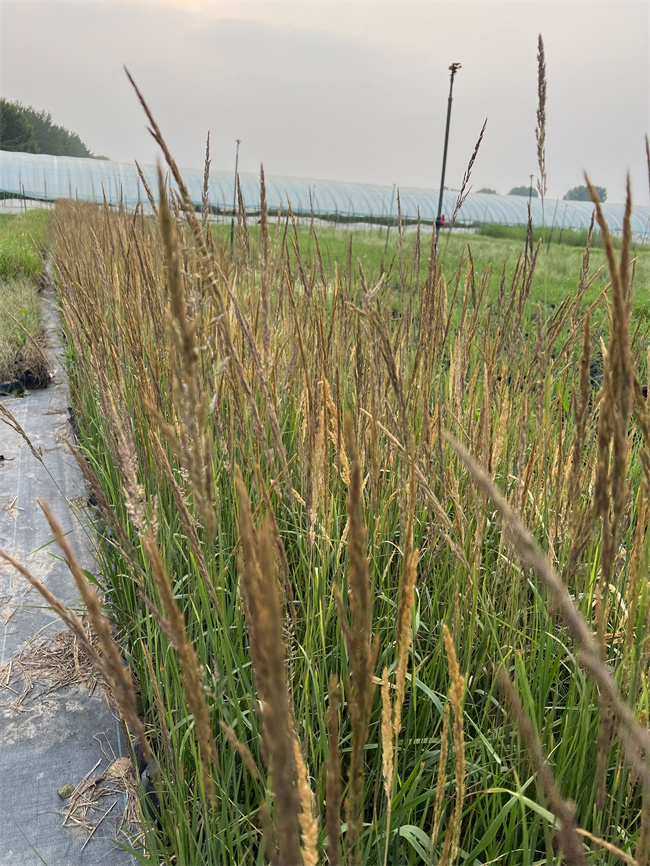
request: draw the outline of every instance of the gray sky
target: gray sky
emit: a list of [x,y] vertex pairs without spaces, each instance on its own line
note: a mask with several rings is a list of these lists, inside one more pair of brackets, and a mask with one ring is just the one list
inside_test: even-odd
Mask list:
[[122,70],[125,63],[143,92],[180,166],[202,168],[207,129],[211,130],[213,169],[233,168],[236,137],[242,139],[239,170],[257,172],[262,161],[267,174],[429,187],[439,184],[451,61],[463,63],[455,81],[447,186],[458,187],[485,117],[489,125],[470,181],[474,190],[486,186],[504,194],[538,174],[535,135],[537,100],[537,35],[543,34],[548,79],[546,156],[549,197],[562,196],[570,187],[583,183],[582,171],[608,190],[608,201],[623,201],[626,171],[631,171],[635,203],[649,204],[644,135],[649,131],[650,7],[648,0],[606,2],[457,0],[296,0],[289,2],[175,0],[132,2],[77,0],[0,0],[0,92],[3,97],[50,111],[55,121],[78,133],[91,150],[117,160],[151,162],[158,158],[141,110]]

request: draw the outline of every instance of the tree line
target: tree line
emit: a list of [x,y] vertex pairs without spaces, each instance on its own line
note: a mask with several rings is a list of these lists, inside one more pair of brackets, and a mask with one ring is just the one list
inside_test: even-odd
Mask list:
[[66,156],[105,159],[108,157],[93,154],[77,134],[53,122],[51,114],[44,110],[38,111],[21,103],[0,99],[0,150],[29,153],[40,153],[58,156]]

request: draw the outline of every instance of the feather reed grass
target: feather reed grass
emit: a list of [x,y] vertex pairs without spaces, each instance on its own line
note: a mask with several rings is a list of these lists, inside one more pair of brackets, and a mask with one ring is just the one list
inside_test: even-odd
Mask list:
[[538,64],[538,101],[536,135],[538,165],[540,174],[537,183],[537,188],[543,202],[547,191],[546,158],[545,150],[546,130],[546,102],[547,94],[546,65],[543,37],[539,33],[537,58]]
[[[314,829],[311,817],[311,802],[304,802],[309,788],[300,751],[301,768],[296,765],[296,745],[293,733],[293,715],[290,711],[282,624],[277,585],[275,577],[270,530],[267,524],[260,533],[254,529],[248,496],[241,474],[237,469],[236,482],[240,513],[240,526],[244,562],[241,574],[241,589],[250,640],[252,662],[260,703],[259,711],[262,721],[265,759],[267,763],[276,807],[277,863],[287,866],[301,862],[300,827],[302,823],[304,845],[310,861],[314,852]],[[303,776],[297,776],[300,768]]]
[[350,484],[347,503],[350,530],[348,546],[349,559],[348,592],[348,601],[353,620],[349,625],[341,596],[336,590],[340,621],[350,659],[351,673],[348,685],[348,706],[350,714],[352,731],[351,755],[348,771],[348,790],[345,807],[348,826],[347,837],[350,850],[354,851],[361,832],[364,777],[363,762],[364,749],[367,738],[375,686],[374,673],[378,651],[378,642],[372,640],[371,628],[372,620],[372,602],[366,551],[367,532],[364,523],[362,501],[362,480],[359,454],[357,448],[352,418],[349,414],[346,418],[346,433],[347,449],[350,456]]
[[328,756],[326,766],[326,808],[327,844],[326,855],[329,866],[337,866],[340,862],[340,843],[341,823],[340,819],[341,799],[341,789],[339,747],[339,723],[338,719],[339,705],[339,685],[335,675],[331,675],[329,683],[329,698],[327,716]]
[[[157,191],[156,220],[61,202],[52,218],[53,259],[70,348],[70,374],[82,454],[107,537],[99,548],[114,621],[142,684],[143,713],[162,766],[160,827],[147,831],[148,857],[166,862],[425,862],[552,861],[556,818],[526,793],[536,774],[527,744],[513,738],[492,671],[513,664],[521,703],[553,765],[557,789],[575,804],[574,826],[608,865],[621,853],[643,861],[647,738],[647,516],[650,420],[641,384],[646,374],[642,294],[628,291],[648,274],[642,250],[632,267],[633,240],[622,238],[620,255],[591,243],[555,275],[556,247],[550,247],[540,282],[534,238],[525,251],[483,237],[468,245],[451,235],[444,260],[434,259],[423,226],[394,240],[394,262],[382,257],[386,240],[301,227],[291,209],[273,224],[266,204],[257,222],[241,206],[233,260],[227,231],[201,220],[159,131],[148,116],[171,173]],[[445,429],[462,444],[461,459],[445,445]],[[615,261],[617,288],[600,266]],[[606,712],[613,723],[599,740],[599,729]]]

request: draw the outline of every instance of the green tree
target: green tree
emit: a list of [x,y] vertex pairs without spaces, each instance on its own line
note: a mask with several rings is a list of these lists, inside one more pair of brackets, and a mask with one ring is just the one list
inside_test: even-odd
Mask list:
[[6,100],[0,100],[0,150],[5,150],[87,158],[97,158],[106,159],[107,157],[95,157],[78,135],[53,122],[51,114],[45,110],[37,111],[29,106],[24,106],[18,102],[11,103]]
[[0,99],[0,150],[17,152],[36,153],[40,152],[39,144],[33,127],[22,111],[15,105],[4,99]]
[[495,190],[491,188],[482,188],[478,190],[478,193],[489,194],[497,194],[496,190]]
[[536,199],[539,196],[538,191],[534,187],[528,186],[519,186],[511,189],[508,195],[512,195],[528,197],[531,196]]
[[18,104],[18,106],[33,127],[42,153],[60,156],[67,156],[93,158],[91,152],[76,133],[69,131],[63,127],[54,123],[50,113],[43,110],[38,112],[31,107]]
[[[591,201],[591,199],[587,185],[581,185],[570,189],[563,197],[564,200],[577,201]],[[599,186],[594,186],[594,189],[598,197],[600,202],[605,202],[607,198],[607,193],[606,188]]]

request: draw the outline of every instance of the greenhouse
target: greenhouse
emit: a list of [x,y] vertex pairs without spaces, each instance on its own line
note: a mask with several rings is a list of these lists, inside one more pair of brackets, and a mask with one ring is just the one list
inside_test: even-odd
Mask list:
[[[133,208],[139,203],[147,205],[148,196],[136,164],[109,161],[2,151],[0,157],[0,198],[12,197],[42,201],[54,201],[59,198],[71,198],[93,202],[107,201],[111,205]],[[295,215],[317,217],[333,221],[387,222],[397,219],[398,197],[392,186],[341,182],[276,176],[266,176],[266,191],[269,210],[286,212],[289,205]],[[478,193],[470,193],[457,213],[456,224],[466,226],[491,223],[522,225],[528,221],[529,197]],[[593,209],[591,202],[544,200],[532,198],[530,203],[533,226],[552,225],[559,228],[580,230],[588,227]],[[401,187],[398,191],[401,216],[405,222],[421,220],[432,224],[437,214],[439,190]],[[233,212],[234,172],[212,171],[209,178],[209,204],[213,213],[225,215]],[[260,208],[260,180],[256,174],[240,173],[239,178],[245,209],[253,213]],[[650,241],[650,211],[648,207],[635,206],[632,215],[632,232],[638,240]],[[200,207],[203,193],[203,170],[182,169],[182,175],[193,201]],[[624,205],[604,203],[603,211],[613,234],[621,231],[624,212]],[[448,224],[456,207],[458,192],[451,190],[443,194],[443,210]],[[142,176],[151,190],[157,190],[156,167],[141,166]]]

